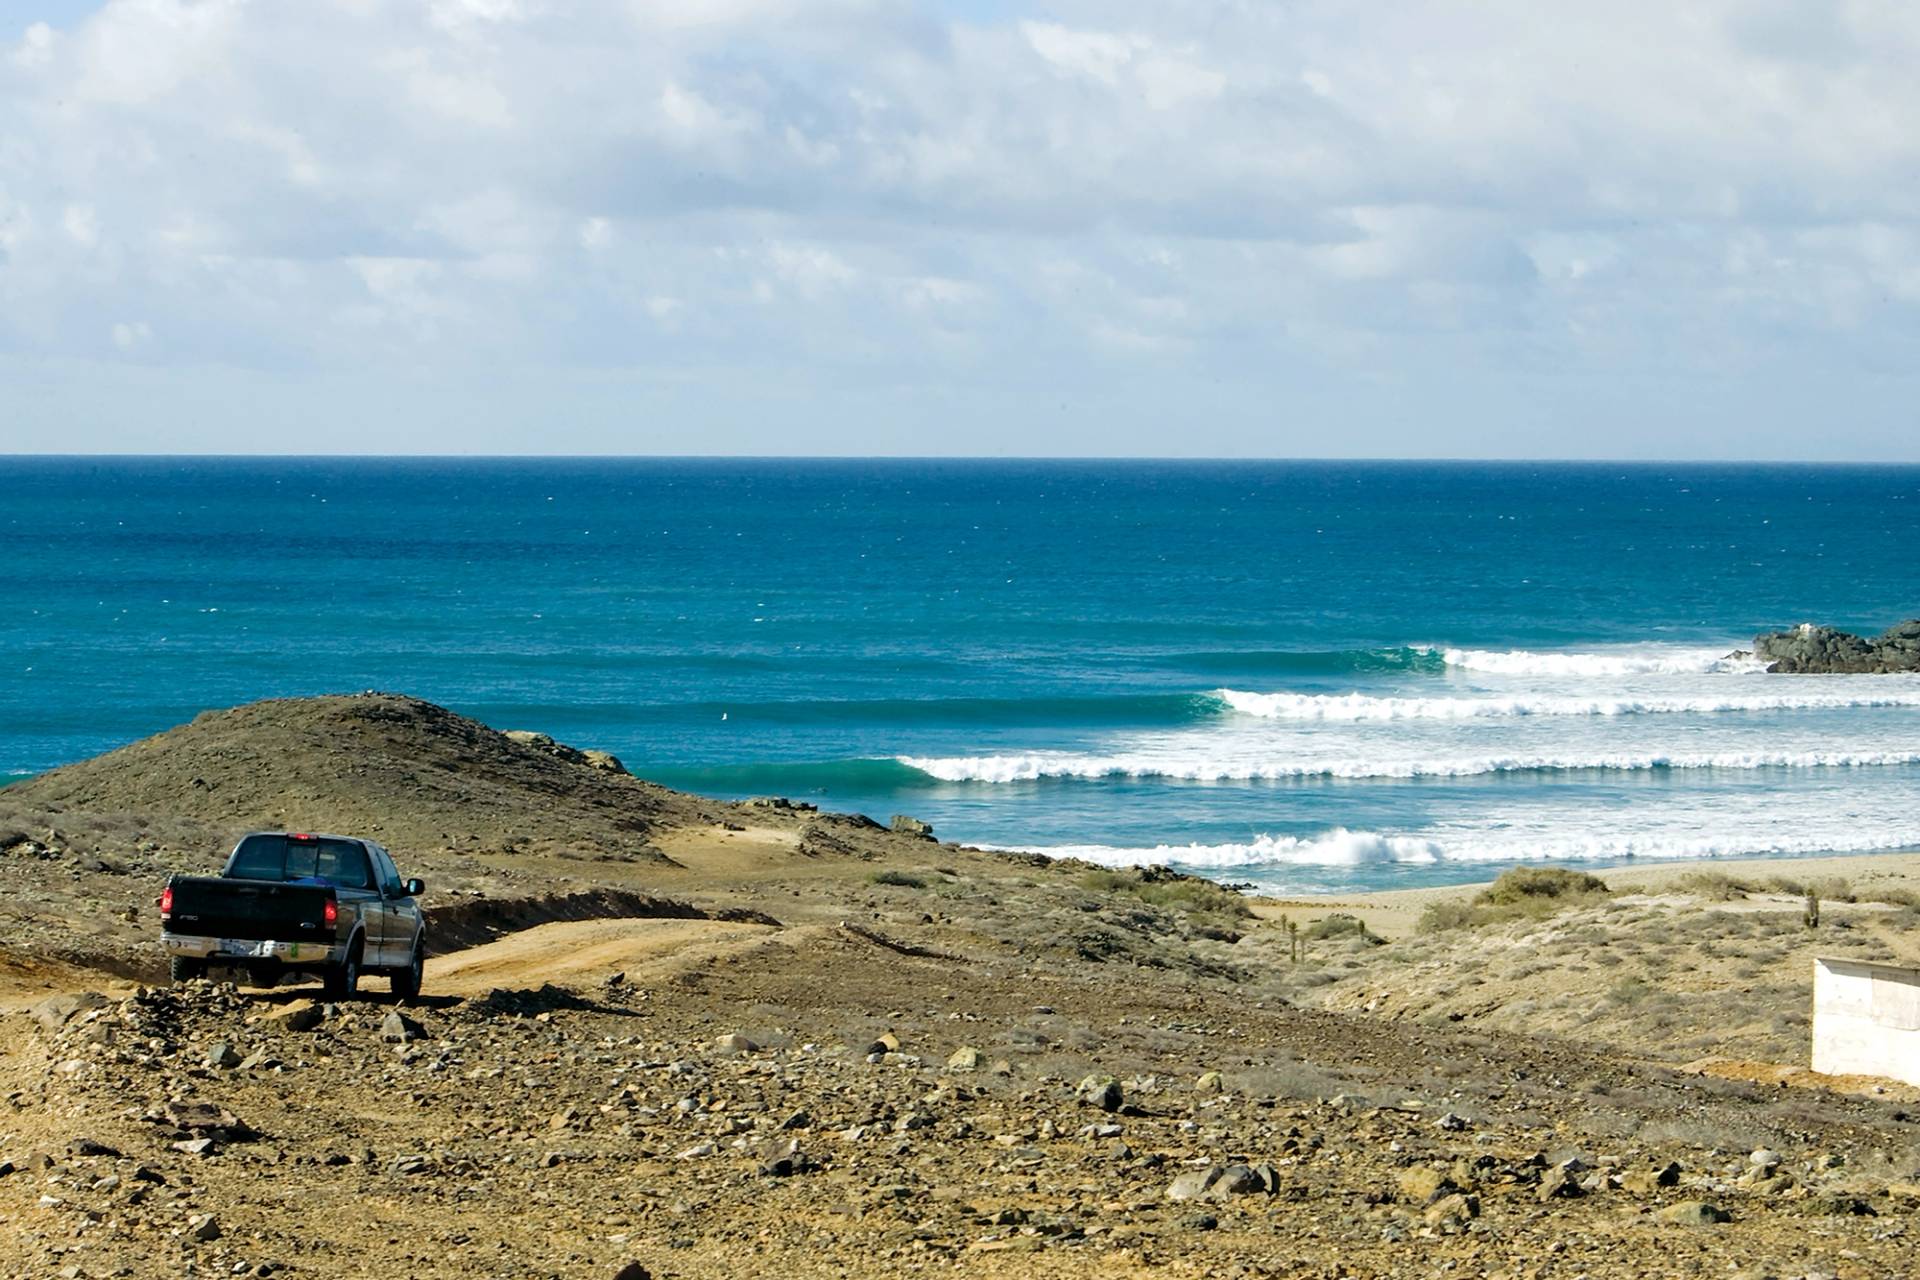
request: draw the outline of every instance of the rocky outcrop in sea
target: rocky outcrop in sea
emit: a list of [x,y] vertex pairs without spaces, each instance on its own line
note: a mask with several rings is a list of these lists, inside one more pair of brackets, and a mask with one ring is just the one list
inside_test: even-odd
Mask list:
[[1796,674],[1821,673],[1867,674],[1920,672],[1920,619],[1897,624],[1876,637],[1864,637],[1826,626],[1803,624],[1790,630],[1756,636],[1753,655],[1768,663],[1768,672]]

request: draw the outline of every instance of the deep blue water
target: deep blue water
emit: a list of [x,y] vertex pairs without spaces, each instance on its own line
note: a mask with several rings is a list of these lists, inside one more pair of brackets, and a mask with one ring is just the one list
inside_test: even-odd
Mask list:
[[1920,680],[1773,677],[1718,659],[1759,630],[1814,619],[1871,631],[1920,612],[1920,468],[1484,464],[834,461],[12,459],[0,460],[0,772],[35,772],[182,722],[203,709],[269,696],[380,688],[423,695],[488,721],[611,750],[648,777],[725,796],[775,791],[875,813],[912,812],[963,840],[1077,851],[1111,861],[1167,858],[1288,889],[1476,878],[1506,860],[1920,847]]

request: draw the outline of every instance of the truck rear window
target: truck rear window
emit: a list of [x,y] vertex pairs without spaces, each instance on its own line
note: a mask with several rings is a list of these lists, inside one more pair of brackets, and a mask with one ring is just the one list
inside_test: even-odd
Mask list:
[[365,850],[358,842],[320,838],[295,839],[284,835],[256,835],[246,837],[235,851],[226,874],[233,878],[290,882],[306,880],[320,881],[341,888],[366,889],[372,885]]

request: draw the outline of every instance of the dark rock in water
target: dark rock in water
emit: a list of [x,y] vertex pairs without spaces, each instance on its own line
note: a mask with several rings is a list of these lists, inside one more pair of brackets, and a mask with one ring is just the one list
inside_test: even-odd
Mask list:
[[1755,637],[1754,655],[1767,663],[1768,672],[1794,674],[1819,674],[1826,673],[1871,674],[1920,672],[1920,619],[1901,623],[1870,639],[1829,627],[1804,624],[1791,630]]

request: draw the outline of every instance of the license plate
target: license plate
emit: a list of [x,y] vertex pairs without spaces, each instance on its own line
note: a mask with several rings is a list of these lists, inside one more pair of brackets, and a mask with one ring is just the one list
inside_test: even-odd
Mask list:
[[232,956],[248,958],[264,956],[270,953],[270,943],[265,941],[243,940],[223,940],[222,951]]

